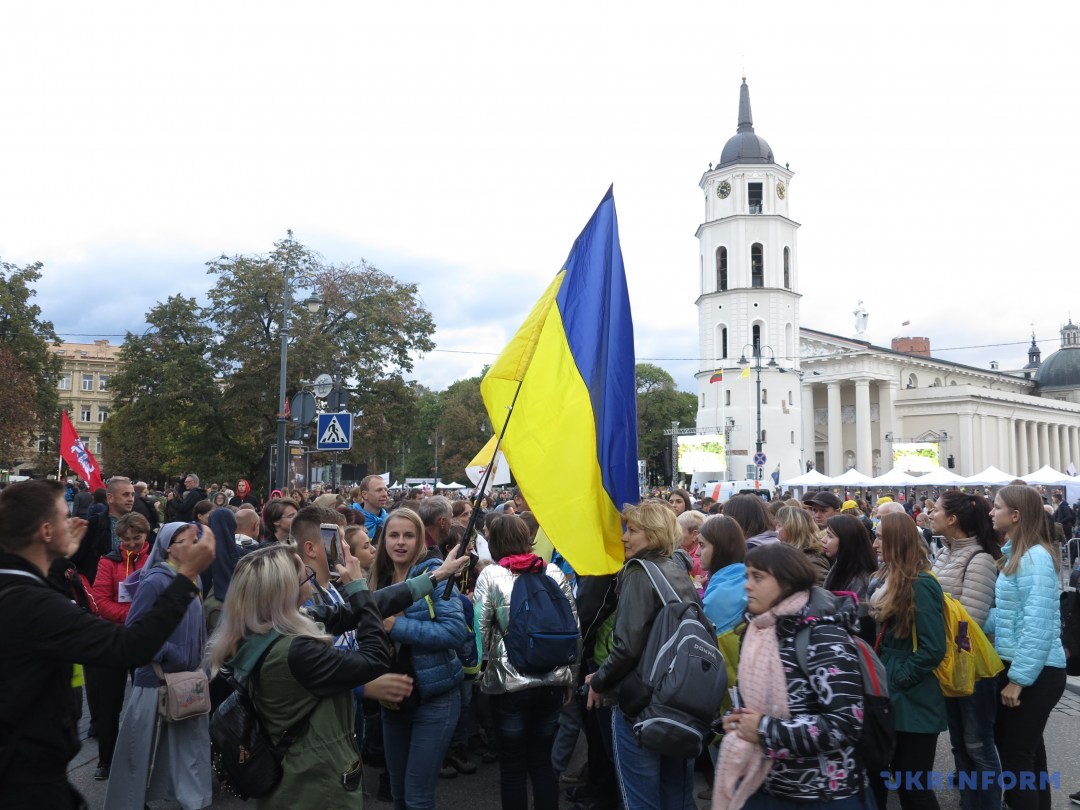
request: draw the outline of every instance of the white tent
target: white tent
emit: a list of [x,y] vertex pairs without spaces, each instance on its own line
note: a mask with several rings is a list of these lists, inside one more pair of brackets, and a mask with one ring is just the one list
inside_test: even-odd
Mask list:
[[838,486],[863,486],[872,485],[874,481],[873,477],[863,474],[854,468],[850,468],[840,476],[831,479],[830,484]]
[[1048,465],[1044,465],[1042,468],[1028,475],[1022,476],[1022,480],[1030,484],[1054,486],[1063,486],[1067,484],[1075,483],[1076,480],[1065,474],[1054,469]]
[[1014,480],[1015,476],[1009,474],[992,465],[979,473],[970,476],[966,479],[966,483],[973,484],[995,486],[1000,486],[1007,485],[1010,481]]
[[893,468],[884,474],[873,479],[869,485],[872,487],[902,487],[911,485],[916,481],[916,477],[904,471],[897,468]]
[[783,481],[783,486],[787,487],[790,486],[800,487],[829,486],[832,480],[815,469],[794,478]]
[[925,475],[919,477],[912,483],[916,486],[934,486],[939,487],[946,486],[957,486],[963,484],[969,483],[968,479],[952,472],[945,468],[940,467]]
[[465,485],[454,482],[449,483],[440,485],[443,490],[460,490],[465,488]]

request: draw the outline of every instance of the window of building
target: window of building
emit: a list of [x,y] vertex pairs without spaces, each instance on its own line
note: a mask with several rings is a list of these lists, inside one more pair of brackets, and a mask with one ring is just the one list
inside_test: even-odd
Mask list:
[[705,395],[701,393],[700,398],[700,408],[704,409],[705,405]]
[[80,421],[85,422],[91,422],[91,408],[88,406],[80,406]]
[[725,406],[731,406],[731,393],[730,389],[725,390]]
[[728,331],[727,327],[723,327],[721,331],[721,350],[720,357],[726,359],[728,356]]
[[102,445],[100,437],[95,437],[94,444],[94,454],[102,454]]
[[790,389],[787,393],[787,402],[791,405],[793,405],[793,393]]
[[748,183],[748,193],[749,213],[754,214],[758,214],[762,213],[763,188],[763,183]]
[[790,434],[790,442],[793,446],[795,443],[795,431],[791,431]]
[[766,443],[767,441],[767,430],[763,429],[762,428],[761,435],[761,440],[762,444]]
[[762,388],[761,393],[761,404],[767,404],[767,389]]
[[918,377],[914,374],[910,374],[906,386],[907,389],[914,389],[918,388]]
[[784,247],[783,258],[784,287],[787,289],[791,289],[790,258],[790,248]]
[[48,436],[44,435],[38,437],[37,442],[37,448],[39,453],[46,453],[49,451],[49,447]]
[[753,356],[756,357],[760,356],[761,338],[761,328],[760,324],[755,324],[752,329],[752,340]]
[[716,277],[717,275],[716,285],[717,291],[726,291],[728,288],[728,255],[726,247],[721,246],[716,249]]
[[104,422],[108,418],[109,414],[108,409],[99,407],[98,410],[98,422]]
[[110,377],[104,374],[100,374],[99,378],[98,391],[107,391]]
[[751,247],[751,287],[764,287],[764,272],[763,245],[760,243],[754,243]]
[[72,382],[71,373],[65,373],[60,375],[58,382],[58,390],[71,390]]
[[82,381],[81,390],[86,391],[93,391],[93,374],[82,374]]

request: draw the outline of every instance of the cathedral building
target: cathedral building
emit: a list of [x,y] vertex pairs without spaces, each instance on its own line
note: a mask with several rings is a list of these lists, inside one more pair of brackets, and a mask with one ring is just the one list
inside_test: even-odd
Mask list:
[[1080,327],[1069,321],[1061,330],[1061,347],[1044,361],[1033,339],[1026,367],[1013,371],[969,366],[935,358],[928,337],[896,337],[888,348],[864,340],[867,315],[860,305],[854,310],[855,336],[850,338],[803,326],[800,321],[800,272],[797,247],[798,222],[790,217],[795,173],[777,161],[768,142],[755,132],[746,80],[740,87],[737,130],[699,182],[705,201],[704,221],[697,229],[700,250],[699,351],[697,432],[724,436],[727,480],[776,476],[785,481],[813,468],[833,477],[853,468],[870,477],[892,470],[895,455],[914,447],[933,447],[933,463],[967,477],[992,465],[1013,475],[1023,475],[1048,465],[1060,471],[1080,467]]

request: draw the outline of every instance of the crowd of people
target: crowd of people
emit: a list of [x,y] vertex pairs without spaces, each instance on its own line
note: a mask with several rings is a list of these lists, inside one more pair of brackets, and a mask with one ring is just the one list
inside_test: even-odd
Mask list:
[[[95,778],[108,782],[104,807],[125,810],[167,797],[188,810],[211,806],[214,777],[207,713],[164,723],[158,697],[167,675],[206,672],[216,705],[234,682],[248,685],[254,709],[281,757],[281,776],[257,801],[262,807],[361,807],[364,765],[379,769],[370,793],[402,810],[436,807],[439,780],[477,772],[477,759],[497,763],[503,808],[537,807],[656,808],[791,808],[827,803],[836,810],[882,807],[894,789],[903,808],[938,806],[930,780],[889,777],[954,770],[979,776],[960,791],[962,808],[1050,808],[1044,782],[1028,790],[1001,775],[1046,772],[1045,725],[1065,686],[1066,657],[1059,630],[1060,535],[1072,536],[1058,492],[1049,511],[1038,489],[1017,482],[987,497],[954,489],[910,505],[884,496],[873,505],[820,490],[798,499],[741,494],[719,504],[680,489],[648,495],[623,510],[625,566],[615,575],[578,575],[560,553],[537,555],[538,524],[520,490],[474,501],[415,490],[392,497],[383,478],[372,475],[347,492],[275,492],[263,503],[245,481],[205,488],[189,473],[175,490],[156,496],[140,483],[114,476],[100,498],[47,480],[16,483],[0,491],[0,627],[0,807],[84,807],[66,775],[84,695],[99,755]],[[731,689],[697,758],[642,746],[635,724],[642,709],[640,673],[651,629],[665,604],[652,571],[679,602],[700,605],[723,657]],[[951,594],[992,641],[1005,669],[961,697],[945,696],[936,671],[947,653],[946,594]],[[886,674],[897,743],[885,767],[868,767],[860,748],[866,710],[857,637],[875,649]],[[527,604],[563,617],[564,633],[534,631]],[[955,762],[936,763],[938,735],[948,731]],[[570,762],[582,746],[588,755],[579,769]],[[709,787],[695,796],[695,771]]]

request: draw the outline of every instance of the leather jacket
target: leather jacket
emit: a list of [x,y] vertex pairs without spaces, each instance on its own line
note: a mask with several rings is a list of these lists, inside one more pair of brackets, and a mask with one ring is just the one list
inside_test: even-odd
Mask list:
[[[561,666],[545,674],[520,673],[510,664],[504,641],[509,619],[512,592],[519,575],[500,565],[493,564],[485,567],[478,577],[474,593],[475,628],[480,652],[487,654],[487,665],[481,680],[481,690],[487,694],[498,694],[542,686],[571,686],[577,682],[577,666]],[[549,563],[546,567],[546,575],[555,581],[569,601],[575,620],[579,621],[575,600],[569,584],[559,566]]]
[[[639,566],[624,566],[617,577],[618,598],[615,623],[608,657],[593,676],[590,684],[597,693],[608,693],[616,689],[622,680],[634,671],[644,650],[652,625],[662,605],[645,571]],[[685,601],[700,601],[690,574],[687,555],[662,556],[658,551],[645,550],[634,557],[652,561],[658,566],[677,594]]]

